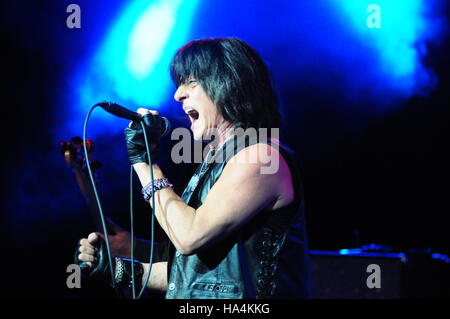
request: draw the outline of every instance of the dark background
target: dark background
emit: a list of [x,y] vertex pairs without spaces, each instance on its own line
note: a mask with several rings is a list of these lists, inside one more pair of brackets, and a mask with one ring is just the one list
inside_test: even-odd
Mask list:
[[[450,254],[447,216],[449,212],[449,172],[448,167],[450,86],[448,57],[450,52],[448,41],[442,41],[440,46],[429,45],[426,64],[433,68],[439,78],[438,87],[426,97],[414,97],[381,116],[359,113],[336,107],[341,102],[339,88],[324,94],[319,87],[297,87],[295,81],[280,79],[278,86],[284,105],[296,108],[294,113],[285,112],[284,142],[297,152],[303,179],[310,248],[320,250],[336,250],[344,248],[354,248],[373,243],[390,247],[395,251],[407,251],[411,249],[431,249],[435,252]],[[70,57],[86,55],[88,48],[82,44],[83,33],[74,36],[80,41],[61,42],[54,34],[67,32],[56,27],[65,21],[65,3],[3,1],[2,6],[1,42],[2,98],[2,182],[1,248],[2,297],[31,297],[35,298],[92,296],[92,292],[69,291],[66,286],[66,266],[71,263],[76,242],[94,229],[74,179],[60,154],[56,140],[68,140],[70,136],[58,135],[51,129],[56,121],[64,121],[64,106],[55,104],[55,96],[59,94],[70,68]],[[124,148],[119,141],[121,136],[101,136],[96,142],[98,158],[104,165],[99,174],[100,186],[105,212],[121,225],[128,227],[128,168],[125,155],[117,155],[124,165],[109,163],[107,153],[102,153],[102,149]],[[194,165],[181,166],[162,161],[162,166],[180,193],[187,182]],[[140,200],[136,198],[137,235],[148,236],[149,218]],[[365,119],[361,129],[352,124],[355,117]],[[63,46],[68,59],[55,59]],[[176,117],[168,116],[175,126],[181,125]],[[170,145],[165,145],[162,152],[169,150]]]

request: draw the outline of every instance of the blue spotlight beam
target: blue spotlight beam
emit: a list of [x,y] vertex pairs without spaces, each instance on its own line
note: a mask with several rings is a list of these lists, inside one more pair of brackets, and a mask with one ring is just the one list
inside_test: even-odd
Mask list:
[[385,74],[395,85],[409,94],[420,93],[421,89],[427,90],[434,87],[436,80],[431,72],[424,65],[422,59],[426,54],[425,47],[425,42],[435,37],[441,28],[440,21],[431,19],[429,15],[433,7],[437,5],[439,1],[433,0],[429,1],[419,0],[374,0],[338,1],[326,1],[342,12],[342,18],[356,33],[365,46],[377,51],[378,59],[373,64],[378,67],[381,73]]
[[[90,105],[102,100],[110,100],[123,104],[130,108],[145,107],[162,110],[162,106],[171,94],[170,87],[169,63],[176,49],[186,42],[190,28],[191,20],[197,5],[198,0],[135,0],[120,14],[105,39],[91,59],[82,75],[76,78],[78,95],[74,107],[82,116]],[[101,114],[103,123],[96,125],[92,131],[93,135],[101,128],[122,128],[124,125],[118,125],[117,119],[110,118],[106,119],[107,115]],[[77,117],[73,121],[80,121]]]

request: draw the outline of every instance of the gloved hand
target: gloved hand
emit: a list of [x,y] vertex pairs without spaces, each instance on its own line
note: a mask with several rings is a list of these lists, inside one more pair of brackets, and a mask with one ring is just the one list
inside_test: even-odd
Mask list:
[[121,288],[127,288],[131,287],[132,275],[132,269],[134,266],[134,282],[139,286],[142,282],[142,278],[144,270],[142,264],[138,261],[134,260],[134,265],[132,265],[132,261],[128,259],[112,258],[112,266],[114,273],[112,279],[109,263],[105,240],[96,233],[91,233],[86,240],[86,238],[81,239],[75,253],[75,263],[81,267],[82,274],[92,279],[97,279],[113,283],[113,286]]
[[[142,127],[140,123],[132,122],[130,126],[126,128],[124,132],[125,134],[128,157],[131,164],[134,164],[143,162],[148,163],[148,157]],[[157,163],[157,153],[161,135],[164,130],[164,120],[158,115],[149,113],[143,116],[142,118],[150,148],[150,153],[152,164]]]
[[[77,247],[75,254],[75,263],[79,265],[83,274],[92,279],[98,279],[110,282],[112,281],[106,245],[104,239],[99,236],[95,233],[91,233],[86,240],[86,238],[81,239]],[[112,258],[113,270],[115,269],[115,258]]]

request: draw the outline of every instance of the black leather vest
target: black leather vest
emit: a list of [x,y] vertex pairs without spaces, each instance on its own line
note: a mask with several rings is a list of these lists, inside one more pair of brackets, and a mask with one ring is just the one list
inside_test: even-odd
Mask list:
[[[202,250],[196,254],[186,256],[176,252],[169,261],[169,277],[166,298],[181,298],[185,299],[198,298],[218,299],[233,298],[307,298],[311,296],[309,265],[301,183],[295,164],[288,152],[282,148],[277,148],[290,168],[295,190],[295,197],[292,203],[275,211],[262,211],[238,231],[222,241]],[[222,161],[205,162],[200,165],[191,179],[182,196],[183,200],[192,207],[197,208],[202,204],[211,188],[220,176],[226,163],[243,143],[239,141],[228,141],[214,156],[222,156]],[[173,253],[175,247],[171,246]]]

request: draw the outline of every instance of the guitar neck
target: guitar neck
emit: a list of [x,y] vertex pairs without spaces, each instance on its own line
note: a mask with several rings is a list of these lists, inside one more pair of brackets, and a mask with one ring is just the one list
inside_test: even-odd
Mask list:
[[[84,198],[86,204],[88,208],[89,213],[95,224],[97,231],[103,233],[103,229],[100,214],[92,184],[87,171],[83,170],[76,166],[72,166],[72,170],[76,178],[79,187]],[[65,152],[66,160],[70,155],[69,150]],[[106,223],[107,233],[110,234],[111,230]]]

